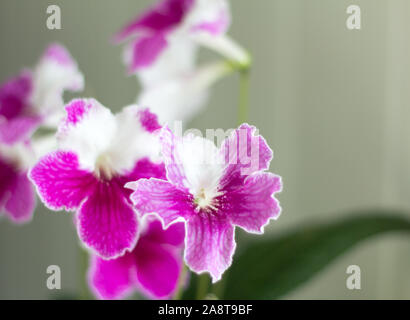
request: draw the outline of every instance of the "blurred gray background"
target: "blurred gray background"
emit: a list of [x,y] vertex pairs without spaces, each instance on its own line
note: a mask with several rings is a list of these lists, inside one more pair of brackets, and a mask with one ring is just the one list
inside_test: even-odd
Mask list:
[[[335,219],[346,209],[391,206],[397,208],[410,208],[410,64],[410,1],[403,0],[232,0],[233,24],[229,33],[252,53],[254,62],[251,76],[250,107],[250,122],[258,127],[275,151],[271,170],[284,177],[284,192],[279,196],[283,209],[282,218],[268,227],[268,232],[277,233],[296,225],[318,220]],[[110,36],[126,22],[153,1],[143,0],[74,0],[66,1],[0,0],[0,82],[15,74],[23,67],[34,65],[47,44],[56,40],[66,45],[77,61],[86,78],[85,96],[93,96],[114,110],[133,102],[138,91],[136,78],[125,76],[125,69],[121,61],[121,48],[110,45]],[[16,227],[3,218],[0,222],[0,299],[44,299],[54,297],[46,287],[46,267],[54,264],[61,266],[63,291],[70,294],[83,289],[84,280],[77,270],[82,261],[79,253],[77,236],[72,224],[72,213],[50,212],[39,205],[31,224]],[[408,238],[400,235],[387,235],[357,247],[288,297],[292,299],[410,299],[410,244]],[[201,128],[231,128],[235,126],[238,91],[238,77],[232,76],[218,83],[214,89],[209,105],[189,126]],[[362,31],[349,31],[346,27],[346,8],[351,4],[360,5],[362,12]],[[346,290],[346,267],[352,264],[360,265],[362,274],[362,291]],[[46,27],[46,7],[52,4],[60,5],[62,12],[62,30],[49,31]]]

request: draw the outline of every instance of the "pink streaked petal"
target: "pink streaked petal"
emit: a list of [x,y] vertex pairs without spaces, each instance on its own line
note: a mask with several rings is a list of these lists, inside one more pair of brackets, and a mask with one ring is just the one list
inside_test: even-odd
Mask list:
[[182,222],[175,223],[170,226],[164,230],[160,221],[151,216],[148,216],[147,219],[151,219],[146,230],[145,231],[143,236],[144,240],[149,241],[153,243],[160,244],[166,244],[171,245],[176,247],[180,247],[183,245],[185,236],[185,224]]
[[150,8],[143,14],[128,24],[121,30],[116,35],[114,39],[116,42],[121,41],[139,31],[164,32],[178,25],[192,6],[194,0],[162,0],[157,4]]
[[16,117],[27,111],[29,98],[32,91],[33,84],[32,81],[32,75],[30,71],[25,70],[16,77],[9,80],[5,83],[1,85],[0,90],[0,117],[8,120]]
[[186,188],[186,183],[187,179],[184,171],[182,159],[180,159],[180,156],[177,151],[177,145],[182,143],[182,139],[174,135],[170,129],[166,125],[161,131],[160,135],[161,147],[162,147],[161,151],[164,161],[166,167],[167,175],[167,179],[173,184],[181,188]]
[[44,120],[38,116],[24,116],[24,115],[8,120],[0,117],[0,142],[10,145],[18,142],[23,141],[30,137],[42,122]]
[[162,128],[163,127],[159,124],[157,115],[153,113],[147,108],[138,111],[138,115],[142,126],[146,131],[152,133]]
[[227,189],[233,188],[242,184],[245,178],[249,175],[256,172],[268,169],[270,162],[273,157],[273,153],[263,137],[259,135],[255,135],[256,128],[247,124],[242,124],[239,128],[234,131],[229,138],[224,141],[221,147],[221,151],[224,158],[225,158],[226,168],[220,183],[222,188]]
[[220,280],[223,273],[231,264],[236,245],[234,238],[234,228],[225,217],[204,213],[200,213],[188,219],[187,226],[187,230],[185,254],[185,258],[186,264],[196,273],[209,272],[212,278],[213,282]]
[[36,203],[35,192],[32,185],[27,176],[27,172],[23,172],[18,174],[15,178],[9,190],[10,194],[9,198],[8,198],[4,208],[9,217],[13,222],[18,223],[24,223],[30,221],[32,217],[35,207]]
[[146,241],[145,238],[141,238],[135,251],[137,262],[137,279],[144,292],[151,297],[161,299],[169,298],[173,294],[177,287],[182,265],[182,259],[175,250],[170,250],[162,246],[149,241]]
[[111,300],[124,298],[131,294],[134,289],[134,284],[136,276],[136,267],[134,254],[127,253],[124,255],[116,259],[106,260],[94,255],[91,256],[90,261],[90,267],[88,273],[88,284],[97,298]]
[[87,198],[93,190],[97,181],[90,172],[80,169],[77,155],[71,152],[58,151],[44,156],[35,166],[30,173],[30,177],[37,188],[38,194],[46,206],[54,210],[73,210],[79,207],[83,200]]
[[[143,158],[136,163],[132,171],[123,176],[118,177],[120,184],[124,186],[130,182],[137,181],[144,178],[147,179],[151,178],[165,179],[166,177],[165,167],[163,163],[158,164],[151,161],[147,158]],[[128,198],[131,194],[133,190],[125,188],[124,193]]]
[[167,41],[164,35],[160,33],[149,36],[142,37],[136,40],[132,48],[132,54],[129,73],[132,73],[139,69],[143,68],[148,67],[153,64],[162,51],[167,47]]
[[49,60],[53,61],[63,66],[71,66],[75,65],[75,63],[67,49],[63,46],[57,43],[53,43],[47,47],[43,55],[42,59]]
[[271,173],[257,173],[247,177],[243,186],[226,195],[225,203],[221,209],[232,223],[244,229],[248,232],[257,233],[263,233],[264,226],[268,224],[269,220],[278,218],[281,210],[278,200],[274,198],[274,194],[282,190],[282,185],[281,178]]
[[188,218],[194,213],[193,198],[191,194],[177,188],[167,181],[151,178],[150,180],[142,179],[135,182],[128,183],[126,187],[134,190],[130,198],[136,208],[142,215],[149,214],[157,214],[162,220],[165,227],[179,220]]
[[116,258],[133,249],[137,240],[138,234],[138,225],[137,216],[128,201],[123,192],[123,187],[119,185],[118,181],[114,179],[110,181],[99,181],[97,186],[94,191],[82,205],[77,215],[78,231],[80,237],[83,242],[96,253],[103,258],[108,259]]

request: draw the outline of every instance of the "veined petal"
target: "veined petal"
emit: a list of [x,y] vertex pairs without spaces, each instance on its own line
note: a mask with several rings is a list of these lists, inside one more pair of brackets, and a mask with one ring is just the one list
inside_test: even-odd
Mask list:
[[79,70],[76,63],[71,57],[68,51],[62,46],[58,44],[51,44],[46,50],[43,56],[34,71],[33,76],[33,92],[31,96],[31,103],[38,113],[47,117],[53,116],[55,112],[57,112],[64,106],[62,95],[65,90],[76,91],[83,90],[84,82],[83,76]]
[[270,219],[278,219],[281,209],[278,200],[274,198],[274,194],[282,190],[281,178],[271,173],[265,172],[260,172],[247,177],[244,184],[239,188],[226,194],[225,204],[220,208],[232,223],[243,228],[248,232],[257,233],[263,233],[263,229]]
[[180,274],[182,267],[182,259],[178,258],[178,254],[175,250],[174,251],[150,241],[146,241],[146,238],[141,238],[135,251],[137,262],[137,279],[144,292],[150,297],[163,299],[168,298],[173,294],[177,287]]
[[57,151],[44,156],[31,171],[29,175],[36,187],[39,195],[45,205],[51,209],[56,210],[73,210],[79,207],[83,200],[87,198],[95,187],[96,181],[92,173],[81,169],[79,164],[77,154],[70,152]]
[[138,237],[138,225],[137,216],[124,194],[123,187],[114,179],[110,181],[99,181],[94,191],[81,206],[77,215],[78,231],[80,238],[85,244],[101,257],[107,259],[112,259],[121,256],[127,251],[131,251],[134,247]]
[[193,202],[192,196],[188,193],[175,187],[167,181],[152,178],[150,179],[141,179],[137,181],[126,184],[126,188],[134,190],[130,198],[136,208],[142,215],[149,214],[157,214],[161,219],[165,227],[166,227],[173,223],[182,219],[186,219],[194,213]]
[[27,172],[23,172],[16,175],[14,180],[9,189],[9,196],[5,204],[4,209],[6,213],[13,222],[18,223],[24,223],[30,221],[33,215],[36,203],[35,193],[32,185],[27,176]]
[[88,273],[88,278],[89,286],[95,295],[101,299],[119,299],[127,297],[133,291],[136,274],[136,263],[134,255],[130,253],[126,253],[121,257],[109,260],[105,260],[93,254],[90,259],[90,267]]
[[79,158],[81,168],[93,171],[95,168],[96,161],[100,155],[109,150],[117,130],[117,124],[116,119],[109,109],[106,108],[97,101],[93,99],[74,99],[66,107],[67,116],[60,125],[57,136],[60,149],[75,152]]
[[198,214],[191,217],[187,222],[187,233],[185,243],[185,260],[187,264],[196,273],[209,272],[214,283],[221,279],[222,274],[231,264],[236,245],[234,238],[234,228],[227,219],[221,216],[208,214]]
[[268,169],[270,162],[273,157],[273,153],[263,137],[259,135],[255,135],[256,128],[247,124],[242,124],[239,128],[234,131],[229,138],[224,141],[221,147],[221,153],[225,160],[225,170],[220,184],[222,189],[229,190],[242,184],[245,178],[253,173]]

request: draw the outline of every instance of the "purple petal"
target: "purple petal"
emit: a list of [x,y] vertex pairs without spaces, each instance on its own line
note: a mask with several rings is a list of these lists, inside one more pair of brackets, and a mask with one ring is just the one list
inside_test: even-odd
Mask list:
[[127,250],[129,251],[133,249],[137,240],[138,223],[136,214],[129,203],[123,191],[123,186],[114,179],[110,181],[99,181],[94,191],[82,205],[78,213],[77,219],[79,236],[83,242],[100,256],[106,259],[111,259],[123,255]]
[[194,213],[193,202],[192,195],[175,187],[167,181],[152,178],[148,180],[143,179],[127,184],[126,187],[134,190],[131,196],[131,200],[136,208],[142,215],[155,213],[163,220],[165,227],[182,218],[186,219]]
[[271,150],[263,137],[259,135],[254,135],[256,128],[247,124],[242,124],[239,128],[235,130],[229,138],[224,141],[221,147],[221,151],[225,159],[226,167],[224,174],[221,180],[221,187],[227,190],[234,188],[243,184],[244,179],[249,175],[256,172],[268,169],[271,160],[273,156],[272,150]]
[[185,236],[185,225],[183,222],[175,223],[170,226],[164,230],[160,221],[156,219],[150,222],[143,236],[145,240],[153,243],[160,244],[166,244],[178,247],[182,246],[184,242]]
[[165,49],[167,45],[167,41],[162,33],[149,36],[142,37],[136,40],[132,48],[132,58],[129,72],[131,73],[139,69],[143,68],[148,67],[153,64],[161,52]]
[[30,172],[30,177],[37,188],[39,196],[46,206],[54,210],[59,210],[63,209],[70,210],[76,209],[90,194],[93,190],[96,183],[96,180],[92,174],[79,168],[79,164],[77,155],[71,152],[56,151],[43,157]]
[[220,280],[222,273],[232,264],[232,258],[236,245],[234,238],[234,227],[224,217],[205,213],[200,213],[190,218],[187,223],[187,233],[185,255],[186,264],[195,272],[200,273],[205,272],[209,272],[212,278],[213,282]]
[[16,169],[7,161],[4,158],[3,160],[0,156],[0,210],[4,206],[9,196],[10,190],[10,186],[14,183],[12,182],[16,179],[17,173]]
[[169,250],[162,246],[149,241],[146,241],[145,238],[141,238],[135,251],[137,262],[137,279],[143,290],[147,295],[156,298],[169,298],[173,293],[177,287],[182,264],[181,258],[178,258],[178,253],[173,250]]
[[134,254],[127,253],[124,255],[116,259],[106,260],[94,255],[91,257],[90,266],[91,264],[88,274],[88,278],[89,286],[97,297],[101,299],[119,299],[127,297],[133,290],[136,274],[136,267]]
[[263,233],[263,227],[273,218],[278,218],[281,210],[279,203],[274,197],[274,194],[281,191],[282,187],[281,178],[271,173],[257,173],[246,178],[244,185],[230,193],[226,193],[226,203],[220,210],[224,212],[233,224],[241,227],[249,232],[258,233]]
[[35,207],[36,203],[35,192],[32,185],[27,176],[27,172],[24,172],[17,175],[14,180],[9,189],[10,195],[6,203],[4,208],[6,212],[12,221],[16,223],[24,223],[30,221],[32,217]]
[[11,79],[5,83],[0,87],[0,116],[6,119],[12,119],[20,115],[25,111],[28,106],[28,102],[33,86],[31,73],[28,71],[24,71],[16,77]]
[[156,32],[164,32],[178,25],[183,19],[186,14],[191,8],[194,0],[163,0],[149,9],[142,15],[138,17],[123,28],[115,37],[115,41],[121,41],[138,31],[145,30]]
[[30,137],[42,122],[44,120],[38,116],[20,116],[15,118],[7,120],[8,119],[0,119],[0,142],[10,145],[24,140]]

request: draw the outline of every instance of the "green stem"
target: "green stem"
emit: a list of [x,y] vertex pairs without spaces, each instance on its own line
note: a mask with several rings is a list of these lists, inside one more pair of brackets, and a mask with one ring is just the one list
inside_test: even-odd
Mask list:
[[186,265],[184,264],[180,275],[177,292],[176,293],[174,297],[174,300],[180,300],[182,297],[184,287],[186,283],[187,272],[188,272]]
[[238,115],[238,125],[248,121],[248,116],[249,94],[249,69],[241,69],[240,72],[240,90],[239,94]]
[[198,300],[204,300],[208,292],[209,280],[209,276],[206,274],[200,274],[198,278],[198,282],[196,298]]

